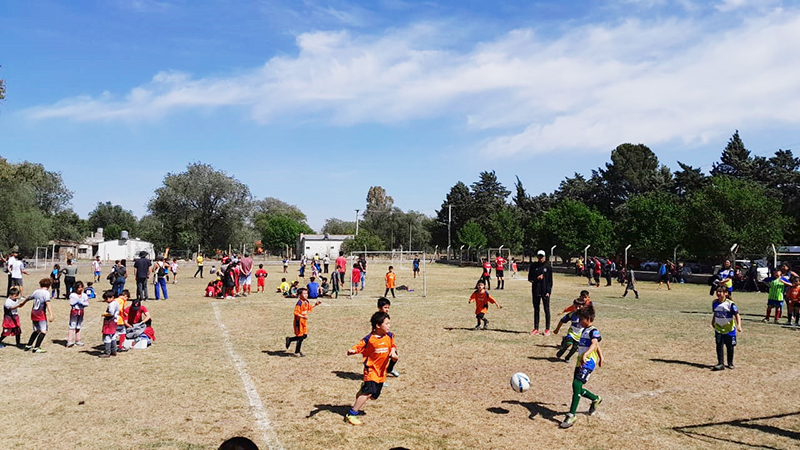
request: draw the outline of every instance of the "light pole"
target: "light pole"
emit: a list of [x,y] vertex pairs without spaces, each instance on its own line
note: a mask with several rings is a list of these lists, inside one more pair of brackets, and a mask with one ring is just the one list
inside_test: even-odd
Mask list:
[[627,270],[628,262],[628,250],[631,248],[632,244],[630,244],[626,246],[625,251],[625,267]]
[[587,264],[588,262],[588,250],[591,246],[591,244],[590,244],[586,246],[584,250],[584,264]]
[[551,264],[554,263],[553,254],[554,256],[554,249],[558,246],[554,245],[553,245],[550,250],[550,254]]
[[448,260],[450,259],[450,255],[449,253],[451,245],[451,231],[452,209],[452,205],[448,205],[448,257],[447,255]]
[[356,219],[356,230],[355,234],[356,236],[358,235],[359,227],[359,214],[360,210],[359,209],[355,209]]

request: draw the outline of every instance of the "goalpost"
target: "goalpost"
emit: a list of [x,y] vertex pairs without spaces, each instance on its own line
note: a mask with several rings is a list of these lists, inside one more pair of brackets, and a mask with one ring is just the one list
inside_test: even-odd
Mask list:
[[488,248],[484,254],[479,257],[486,257],[488,261],[492,262],[494,257],[499,254],[501,256],[506,260],[506,265],[510,265],[510,248],[506,248],[502,246],[498,248]]
[[[400,279],[398,285],[408,284],[403,280],[413,280],[413,261],[419,258],[419,278],[422,283],[421,293],[423,297],[427,297],[427,283],[426,260],[427,256],[426,251],[403,251],[396,250],[392,251],[354,251],[350,253],[349,260],[350,267],[352,268],[354,263],[363,257],[367,263],[367,273],[373,273],[377,272],[382,275],[376,278],[374,275],[367,280],[367,286],[374,286],[374,283],[379,283],[381,287],[381,296],[383,293],[383,270],[387,269],[389,265],[394,266],[394,271]],[[353,296],[352,287],[349,294],[351,299]],[[415,293],[420,290],[414,290]]]

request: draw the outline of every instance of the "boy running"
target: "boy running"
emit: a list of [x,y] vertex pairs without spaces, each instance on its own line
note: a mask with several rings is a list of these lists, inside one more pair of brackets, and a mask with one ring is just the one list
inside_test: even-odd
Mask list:
[[18,287],[11,287],[9,290],[9,296],[4,303],[2,331],[2,335],[0,335],[0,348],[6,347],[1,341],[8,336],[15,336],[16,346],[21,348],[21,323],[18,312],[18,309],[24,305],[29,300],[24,298],[20,300],[20,292]]
[[485,315],[488,311],[488,304],[495,304],[498,309],[502,308],[502,306],[498,304],[494,298],[490,296],[485,288],[485,285],[483,281],[479,281],[476,286],[476,291],[470,296],[469,303],[476,302],[476,308],[475,312],[477,324],[474,329],[480,329],[481,325],[481,321],[483,321],[483,330],[488,330],[488,321],[485,317]]
[[723,345],[727,350],[727,365],[728,369],[734,369],[733,359],[734,357],[734,348],[736,344],[736,333],[742,331],[741,324],[741,318],[737,306],[730,298],[729,292],[725,286],[721,285],[717,287],[716,293],[717,297],[712,304],[713,317],[711,323],[715,331],[716,352],[717,354],[718,364],[711,369],[714,371],[724,370],[723,360],[724,352]]
[[296,342],[296,346],[294,354],[298,357],[302,357],[306,356],[301,351],[301,347],[303,342],[307,337],[308,330],[307,325],[308,314],[317,306],[323,302],[318,300],[313,306],[308,302],[308,290],[305,288],[299,288],[298,293],[299,299],[296,304],[294,312],[294,320],[293,325],[295,337],[285,337],[285,346],[287,351],[289,349],[291,342]]
[[[386,313],[388,315],[390,309],[391,303],[388,299],[384,297],[380,297],[377,303],[378,307],[378,311]],[[400,375],[398,371],[395,368],[397,361],[395,360],[390,360],[387,370],[387,373],[391,374],[394,377],[399,377]]]
[[554,334],[558,334],[561,327],[564,324],[570,323],[570,329],[562,340],[560,347],[556,355],[558,359],[565,353],[568,347],[570,348],[569,352],[564,360],[568,361],[577,350],[583,329],[580,324],[580,310],[586,306],[586,301],[582,296],[573,301],[573,312],[567,314],[561,319],[554,330]]
[[391,290],[392,297],[395,298],[396,275],[393,271],[393,266],[389,266],[387,274],[385,276],[385,284],[386,288],[384,296],[385,298]]
[[573,392],[570,411],[560,425],[561,428],[570,428],[577,420],[576,412],[581,397],[589,398],[592,402],[589,411],[590,416],[602,402],[602,397],[594,394],[584,388],[591,374],[596,368],[601,367],[603,358],[599,343],[602,339],[600,333],[593,325],[595,314],[593,306],[588,306],[578,312],[580,320],[580,325],[583,329],[579,342],[579,355],[574,373],[574,378],[572,386]]
[[53,319],[50,303],[51,298],[49,289],[50,287],[50,278],[45,278],[39,281],[40,288],[34,291],[30,297],[34,302],[31,312],[31,318],[33,326],[33,331],[28,343],[25,347],[25,350],[32,350],[33,353],[45,353],[47,350],[40,348],[48,329],[48,321],[52,321]]
[[347,351],[347,355],[362,354],[364,368],[363,383],[357,395],[355,403],[345,417],[345,421],[353,425],[359,425],[363,424],[358,418],[359,411],[369,399],[377,400],[381,393],[383,385],[386,379],[386,375],[389,359],[396,361],[398,359],[394,337],[390,331],[390,318],[388,314],[382,311],[378,311],[371,316],[372,332]]

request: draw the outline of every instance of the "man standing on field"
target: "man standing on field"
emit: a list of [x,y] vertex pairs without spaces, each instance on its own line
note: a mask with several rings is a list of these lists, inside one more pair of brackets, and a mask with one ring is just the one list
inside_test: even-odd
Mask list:
[[240,266],[241,272],[239,281],[242,288],[242,292],[244,296],[246,296],[251,293],[252,277],[252,269],[254,264],[253,260],[250,256],[249,252],[245,252],[243,257],[240,261]]
[[532,263],[529,269],[528,281],[532,284],[532,299],[534,311],[534,328],[531,332],[531,336],[540,334],[539,330],[540,316],[539,304],[543,304],[545,315],[545,328],[544,335],[549,337],[551,316],[550,311],[550,296],[552,289],[552,269],[549,262],[545,261],[546,255],[542,249],[537,252],[537,261]]
[[347,263],[347,259],[343,256],[344,252],[340,251],[339,256],[335,261],[336,265],[336,269],[338,273],[340,280],[340,285],[344,285],[345,275]]

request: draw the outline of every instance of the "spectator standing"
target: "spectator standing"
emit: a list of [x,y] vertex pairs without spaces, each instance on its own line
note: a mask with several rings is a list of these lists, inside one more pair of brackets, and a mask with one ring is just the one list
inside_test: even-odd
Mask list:
[[545,312],[545,336],[550,336],[550,323],[551,319],[550,306],[550,297],[552,289],[552,269],[549,262],[545,261],[546,255],[542,249],[537,252],[537,261],[530,264],[528,280],[531,284],[532,292],[532,300],[534,312],[534,327],[530,335],[539,335],[540,313],[540,304],[542,304]]
[[335,262],[339,278],[339,284],[344,286],[347,263],[347,259],[343,256],[344,252],[340,251],[338,257]]
[[139,253],[139,258],[134,262],[134,266],[137,289],[137,300],[148,300],[147,284],[150,273],[150,269],[152,265],[152,261],[149,258],[147,252],[143,251]]
[[67,266],[63,270],[64,274],[65,292],[65,298],[69,298],[69,295],[73,292],[77,274],[79,270],[72,259],[67,259]]
[[328,275],[329,271],[330,257],[326,254],[323,259],[324,273]]
[[196,278],[199,273],[201,280],[203,277],[204,258],[203,253],[198,253],[196,260],[197,265],[197,269],[193,277]]

